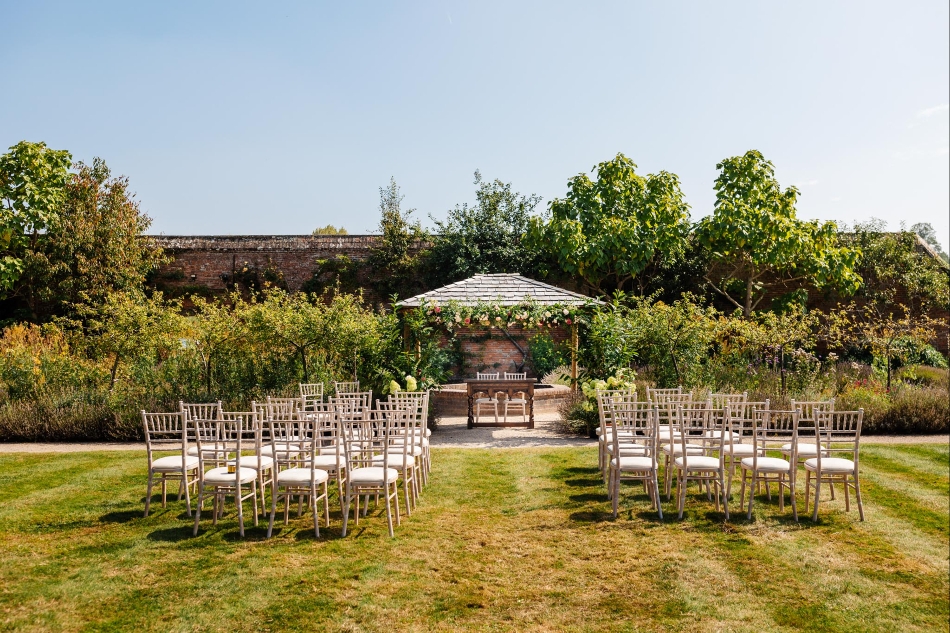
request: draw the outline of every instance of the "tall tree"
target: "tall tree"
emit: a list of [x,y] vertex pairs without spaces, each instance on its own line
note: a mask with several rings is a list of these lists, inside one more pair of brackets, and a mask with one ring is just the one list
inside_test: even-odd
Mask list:
[[525,241],[532,214],[541,199],[535,195],[525,196],[512,190],[512,185],[497,179],[489,182],[483,180],[480,172],[476,171],[474,183],[477,187],[475,205],[462,204],[449,211],[445,222],[434,220],[436,229],[428,262],[430,284],[439,285],[467,278],[476,273],[521,273],[528,276],[543,276],[547,269],[543,254]]
[[414,209],[403,210],[401,206],[403,197],[396,182],[391,178],[389,186],[380,188],[380,220],[378,228],[380,236],[371,250],[368,263],[372,269],[371,275],[374,288],[379,295],[385,297],[395,294],[403,298],[413,291],[421,288],[420,271],[420,262],[424,254],[419,251],[428,237],[419,222],[411,219]]
[[684,199],[677,176],[665,171],[645,176],[636,174],[636,164],[619,152],[616,157],[594,167],[595,180],[582,173],[569,180],[567,197],[553,200],[549,205],[551,216],[547,222],[540,218],[533,219],[531,235],[533,244],[550,252],[563,270],[582,279],[592,291],[602,292],[612,289],[624,289],[632,284],[642,295],[646,287],[646,278],[641,274],[664,257],[672,262],[684,252],[689,228],[689,208]]
[[66,193],[66,186],[71,156],[67,151],[50,149],[45,144],[21,141],[0,157],[0,298],[7,298],[15,289],[25,268],[24,259],[29,251],[35,250],[38,243],[58,218]]
[[78,162],[66,185],[60,210],[50,218],[45,235],[36,240],[24,256],[24,272],[15,289],[33,320],[46,320],[53,316],[70,313],[78,305],[92,305],[102,302],[109,293],[116,291],[134,291],[141,288],[147,273],[164,260],[161,251],[144,233],[151,224],[151,219],[141,211],[125,177],[114,177],[103,160],[96,158],[91,165]]
[[795,207],[799,191],[794,187],[781,188],[775,177],[773,164],[754,149],[741,156],[729,158],[717,164],[720,173],[715,182],[717,195],[713,214],[700,221],[696,231],[698,239],[710,252],[710,268],[705,278],[718,293],[749,317],[767,295],[768,290],[809,283],[818,288],[832,288],[844,293],[854,292],[860,283],[860,277],[853,271],[858,253],[853,249],[839,245],[836,225],[832,222],[802,221],[797,219]]
[[918,235],[933,248],[936,253],[943,259],[945,263],[950,263],[950,256],[947,252],[943,250],[934,227],[929,223],[917,223],[911,226],[911,231]]

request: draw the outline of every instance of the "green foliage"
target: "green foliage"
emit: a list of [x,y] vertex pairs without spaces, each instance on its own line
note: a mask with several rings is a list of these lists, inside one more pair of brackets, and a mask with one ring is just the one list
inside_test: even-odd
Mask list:
[[30,321],[45,321],[58,316],[75,316],[85,306],[98,306],[111,291],[140,291],[147,275],[165,260],[159,248],[143,234],[151,224],[150,218],[143,214],[129,189],[128,178],[113,176],[103,160],[95,158],[92,165],[77,163],[57,196],[55,211],[44,214],[45,224],[41,233],[34,231],[29,240],[20,245],[21,274],[7,294],[14,311]]
[[548,333],[539,333],[528,339],[527,344],[529,355],[528,362],[536,376],[542,377],[560,367],[570,363],[570,350],[568,345],[556,343]]
[[372,249],[367,262],[371,270],[372,286],[378,296],[387,297],[395,295],[403,299],[421,290],[420,275],[420,265],[426,253],[420,251],[420,244],[429,239],[428,235],[422,228],[419,222],[410,220],[415,209],[401,210],[401,204],[403,197],[395,180],[391,179],[389,186],[385,188],[380,188],[380,219],[379,228],[380,236]]
[[911,226],[911,231],[918,235],[933,248],[936,253],[942,258],[945,264],[950,262],[950,256],[947,252],[943,250],[933,226],[929,223],[917,223]]
[[[567,197],[550,202],[551,219],[545,223],[542,218],[533,218],[531,228],[531,243],[538,249],[549,252],[563,270],[580,278],[592,288],[599,291],[609,288],[620,289],[662,259],[673,260],[681,256],[685,248],[689,215],[677,176],[666,171],[642,177],[635,173],[636,165],[622,154],[595,166],[596,180],[592,180],[584,173],[569,179]],[[638,288],[643,295],[646,280],[640,277]]]
[[58,218],[64,198],[71,156],[66,150],[50,150],[45,144],[21,141],[0,157],[0,298],[5,298],[14,288],[25,268],[24,258],[28,250],[36,247],[36,243]]
[[332,224],[329,224],[323,227],[319,227],[313,230],[312,235],[316,236],[321,235],[349,235],[346,229],[342,227],[337,227]]
[[475,205],[462,204],[449,211],[445,222],[434,220],[436,227],[431,251],[427,263],[429,284],[434,287],[467,278],[477,273],[519,273],[531,277],[543,276],[548,267],[542,252],[525,241],[532,213],[541,199],[536,195],[524,196],[512,190],[511,184],[496,180],[486,183],[476,170],[474,183],[477,187]]
[[697,238],[710,251],[711,267],[705,278],[718,293],[749,317],[772,288],[794,283],[808,283],[820,289],[829,288],[848,294],[857,289],[861,279],[853,270],[858,254],[855,250],[839,245],[834,222],[801,221],[796,218],[795,209],[798,193],[795,187],[781,188],[774,176],[774,166],[755,150],[750,150],[745,155],[729,158],[716,165],[720,172],[716,180],[717,198],[713,214],[701,220],[696,229]]

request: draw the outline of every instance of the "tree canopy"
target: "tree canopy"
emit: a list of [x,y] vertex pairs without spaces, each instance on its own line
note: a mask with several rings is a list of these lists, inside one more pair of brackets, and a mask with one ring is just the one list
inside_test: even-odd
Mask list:
[[547,270],[542,253],[525,242],[524,238],[528,230],[531,216],[541,199],[535,195],[525,196],[513,190],[511,184],[496,180],[487,183],[476,170],[474,183],[477,187],[475,205],[462,204],[449,211],[446,221],[434,220],[436,227],[428,263],[430,284],[435,286],[467,278],[477,273],[519,273],[529,276],[540,276]]
[[861,278],[853,271],[858,253],[853,249],[839,244],[836,225],[832,222],[804,221],[797,219],[795,207],[799,193],[795,187],[781,188],[775,177],[773,164],[753,149],[743,155],[726,159],[716,165],[720,172],[715,182],[716,200],[713,214],[700,221],[696,231],[698,239],[710,252],[711,265],[706,277],[712,288],[749,317],[767,295],[768,290],[780,289],[795,282],[810,284],[818,288],[833,288],[847,295],[858,288]]
[[535,218],[532,222],[531,239],[535,246],[549,251],[564,271],[579,277],[593,290],[621,289],[658,261],[663,254],[673,258],[684,251],[689,230],[689,207],[684,200],[677,175],[663,171],[643,177],[636,173],[636,164],[619,152],[614,159],[600,163],[592,169],[597,174],[594,180],[584,173],[569,179],[567,197],[550,202],[551,219]]

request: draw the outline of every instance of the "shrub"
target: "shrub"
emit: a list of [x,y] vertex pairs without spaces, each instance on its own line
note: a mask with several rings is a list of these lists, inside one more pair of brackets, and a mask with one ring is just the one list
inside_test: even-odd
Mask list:
[[570,362],[570,355],[566,345],[555,342],[551,336],[546,333],[540,333],[528,339],[529,363],[535,375],[540,377],[545,376],[559,367],[566,365]]

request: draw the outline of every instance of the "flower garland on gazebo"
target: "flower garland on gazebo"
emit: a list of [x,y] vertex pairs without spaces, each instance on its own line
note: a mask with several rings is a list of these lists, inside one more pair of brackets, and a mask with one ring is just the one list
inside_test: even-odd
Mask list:
[[459,329],[505,329],[514,328],[543,330],[563,326],[574,326],[586,324],[587,320],[583,311],[590,306],[586,304],[554,304],[542,305],[528,299],[516,305],[502,305],[498,302],[478,301],[472,304],[463,304],[453,300],[443,304],[425,300],[419,309],[426,317],[430,324],[446,328],[450,334]]

